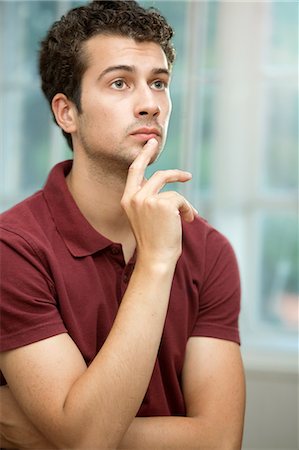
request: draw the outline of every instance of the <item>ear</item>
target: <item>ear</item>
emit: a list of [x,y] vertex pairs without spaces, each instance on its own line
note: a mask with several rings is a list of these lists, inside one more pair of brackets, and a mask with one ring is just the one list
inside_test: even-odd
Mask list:
[[72,133],[76,131],[77,127],[76,125],[77,109],[74,104],[74,103],[69,100],[64,94],[58,93],[53,97],[52,104],[52,109],[56,120],[58,124],[64,131],[68,133]]

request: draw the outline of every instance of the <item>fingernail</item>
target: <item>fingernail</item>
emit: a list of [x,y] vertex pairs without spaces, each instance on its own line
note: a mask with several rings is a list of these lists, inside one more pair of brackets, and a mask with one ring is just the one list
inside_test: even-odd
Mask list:
[[159,142],[154,138],[150,138],[146,143],[145,145],[150,144],[151,145],[156,144]]

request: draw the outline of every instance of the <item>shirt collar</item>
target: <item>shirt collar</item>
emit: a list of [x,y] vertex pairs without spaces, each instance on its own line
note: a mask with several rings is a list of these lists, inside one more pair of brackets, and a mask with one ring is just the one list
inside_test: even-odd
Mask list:
[[57,229],[69,250],[73,256],[78,257],[87,256],[111,246],[112,242],[99,233],[93,228],[80,211],[71,194],[67,186],[65,178],[70,171],[72,166],[72,159],[58,164],[52,169],[50,173],[43,191],[47,203],[52,217]]

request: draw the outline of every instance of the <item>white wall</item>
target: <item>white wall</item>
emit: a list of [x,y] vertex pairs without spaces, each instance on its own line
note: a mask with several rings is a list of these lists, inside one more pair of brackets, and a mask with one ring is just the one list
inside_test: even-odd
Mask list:
[[285,450],[296,450],[299,448],[298,429],[298,375],[295,373],[286,373],[270,371],[252,370],[246,370],[247,386],[247,404],[244,435],[243,446],[243,450],[272,450],[276,449]]

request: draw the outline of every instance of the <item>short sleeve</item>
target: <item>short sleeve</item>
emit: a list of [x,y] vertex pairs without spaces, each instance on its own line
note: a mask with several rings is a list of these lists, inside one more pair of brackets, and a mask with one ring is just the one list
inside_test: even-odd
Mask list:
[[234,341],[240,344],[238,321],[240,310],[240,300],[241,294],[239,270],[235,254],[231,245],[223,235],[214,230],[207,237],[204,277],[200,292],[198,317],[192,332],[192,336],[199,336],[212,337]]
[[0,306],[1,330],[0,351],[5,351],[13,349],[65,332],[66,330],[58,310],[55,295],[55,289],[51,278],[49,269],[36,250],[25,238],[11,231],[3,229],[0,235],[0,253],[1,257],[0,264],[1,296]]

